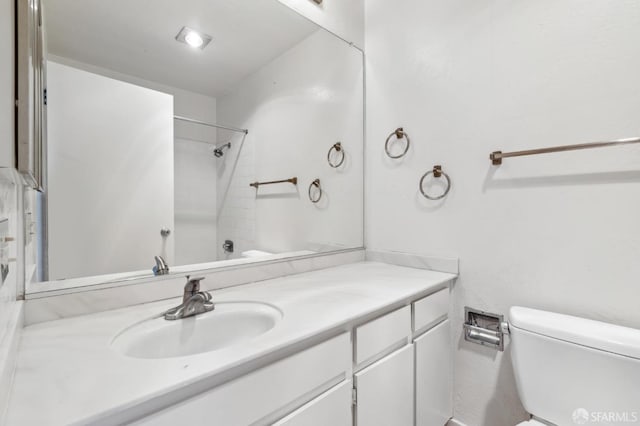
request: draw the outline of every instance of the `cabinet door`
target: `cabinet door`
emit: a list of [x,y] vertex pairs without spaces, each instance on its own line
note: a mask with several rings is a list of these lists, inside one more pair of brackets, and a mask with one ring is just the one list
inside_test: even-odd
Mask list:
[[351,348],[349,335],[345,333],[336,337],[242,376],[189,399],[164,407],[159,411],[132,423],[129,418],[137,418],[146,413],[136,412],[136,409],[119,413],[117,417],[110,418],[108,424],[129,424],[137,426],[173,426],[177,425],[200,426],[226,426],[271,425],[285,414],[300,407],[298,401],[304,397],[309,398],[319,396],[329,383],[345,376],[351,360]]
[[416,390],[416,426],[438,426],[445,425],[452,416],[452,351],[449,320],[446,320],[415,340]]
[[406,346],[355,374],[355,379],[357,392],[356,413],[356,426],[414,426],[414,349],[412,344]]
[[349,380],[338,385],[323,394],[319,396],[281,420],[275,423],[274,426],[352,426],[352,398],[351,394],[352,390],[352,382]]

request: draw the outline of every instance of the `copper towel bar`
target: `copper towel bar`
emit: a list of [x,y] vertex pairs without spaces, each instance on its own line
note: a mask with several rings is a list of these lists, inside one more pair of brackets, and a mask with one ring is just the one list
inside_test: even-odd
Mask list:
[[264,182],[254,182],[249,185],[249,186],[254,187],[257,189],[259,186],[283,183],[292,183],[293,185],[297,185],[298,179],[297,177],[293,177],[293,178],[281,180],[272,181]]
[[496,151],[490,154],[490,159],[493,165],[498,165],[502,164],[502,159],[512,157],[524,156],[542,154],[558,152],[578,150],[616,146],[640,143],[640,137],[635,137],[633,138],[621,139],[612,141],[608,141],[569,145],[544,148],[503,153],[502,151]]

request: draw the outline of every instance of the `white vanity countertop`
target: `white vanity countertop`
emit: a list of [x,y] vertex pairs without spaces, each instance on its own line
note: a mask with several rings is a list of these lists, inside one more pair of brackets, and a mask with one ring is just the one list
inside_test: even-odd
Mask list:
[[362,262],[230,288],[214,292],[214,301],[253,301],[267,303],[278,307],[285,315],[272,330],[247,342],[212,352],[182,357],[159,359],[139,359],[125,357],[112,349],[109,344],[119,332],[133,324],[152,317],[180,303],[179,298],[29,326],[23,330],[18,356],[18,363],[6,420],[8,425],[61,425],[102,421],[114,414],[171,392],[178,394],[187,384],[214,385],[224,379],[228,380],[229,369],[250,368],[263,362],[266,357],[304,343],[315,343],[337,334],[382,312],[432,292],[454,279],[457,275],[371,262]]

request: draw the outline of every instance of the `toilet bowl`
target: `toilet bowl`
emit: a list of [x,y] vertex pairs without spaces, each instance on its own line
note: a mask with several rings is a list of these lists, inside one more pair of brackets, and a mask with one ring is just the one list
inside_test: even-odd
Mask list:
[[524,408],[533,416],[532,420],[519,424],[523,426],[563,426],[591,424],[616,425],[640,424],[640,330],[605,323],[571,316],[521,307],[512,307],[509,314],[510,348],[517,389]]
[[547,423],[542,423],[534,419],[532,419],[527,421],[519,423],[517,426],[549,426],[549,424]]

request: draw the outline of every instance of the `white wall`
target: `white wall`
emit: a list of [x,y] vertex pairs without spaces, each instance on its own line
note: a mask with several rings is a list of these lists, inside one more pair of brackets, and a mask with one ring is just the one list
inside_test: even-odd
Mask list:
[[164,227],[173,228],[174,215],[173,178],[173,97],[169,95],[53,62],[48,62],[48,222],[49,279],[74,278],[151,268],[154,255],[163,255],[169,262],[173,262],[173,239],[163,239],[159,231]]
[[311,0],[277,0],[279,1],[302,15],[362,49],[364,45],[364,0],[325,0],[319,5]]
[[[488,153],[626,137],[638,136],[640,103],[640,7],[636,1],[604,0],[525,1],[409,0],[398,2],[370,0],[366,3],[367,111],[366,239],[368,248],[460,257],[461,276],[456,285],[456,356],[455,417],[468,425],[511,426],[526,417],[517,397],[508,352],[498,353],[461,340],[461,323],[464,305],[506,314],[513,304],[573,314],[639,328],[640,224],[640,150],[637,146],[509,159],[500,167],[491,166]],[[453,180],[453,190],[443,202],[430,202],[418,195],[418,178],[434,164],[441,164]],[[410,135],[414,146],[403,161],[389,161],[383,154],[384,139],[401,124]]]
[[0,117],[0,167],[15,167],[15,150],[14,117],[15,104],[14,73],[15,60],[14,55],[14,0],[0,0]]
[[8,257],[15,259],[9,262],[9,272],[0,288],[0,424],[2,420],[9,395],[9,391],[15,360],[15,348],[18,343],[14,333],[21,328],[21,302],[16,301],[17,289],[23,282],[19,268],[22,258],[19,243],[20,218],[19,199],[20,189],[17,183],[19,179],[14,167],[15,163],[14,155],[15,147],[14,105],[15,100],[14,87],[14,0],[0,0],[0,218],[7,218],[9,222],[8,236],[14,239],[8,243]]
[[[362,57],[360,52],[323,30],[315,33],[238,85],[237,89],[218,101],[219,122],[233,124],[249,130],[248,136],[237,134],[232,137],[232,150],[223,158],[219,168],[218,205],[221,210],[218,229],[220,241],[231,238],[236,244],[236,254],[249,249],[259,249],[271,252],[282,252],[315,248],[316,246],[353,247],[362,245],[362,210],[363,88]],[[330,168],[326,160],[328,150],[336,141],[341,141],[348,155],[345,167],[338,170]],[[326,197],[316,206],[308,200],[308,185],[319,177]],[[288,183],[262,187],[257,191],[249,186],[250,182],[286,179],[295,176],[299,178],[298,188]],[[225,140],[219,132],[219,141]]]
[[[217,249],[216,183],[217,177],[215,170],[217,162],[212,152],[217,140],[217,131],[213,128],[183,122],[175,120],[174,125],[174,184],[175,214],[174,227],[169,239],[173,239],[175,248],[175,259],[171,264],[178,265],[191,264],[215,260]],[[49,56],[55,62],[172,95],[174,100],[174,114],[211,123],[216,123],[216,98],[164,85],[106,69],[55,56]]]

